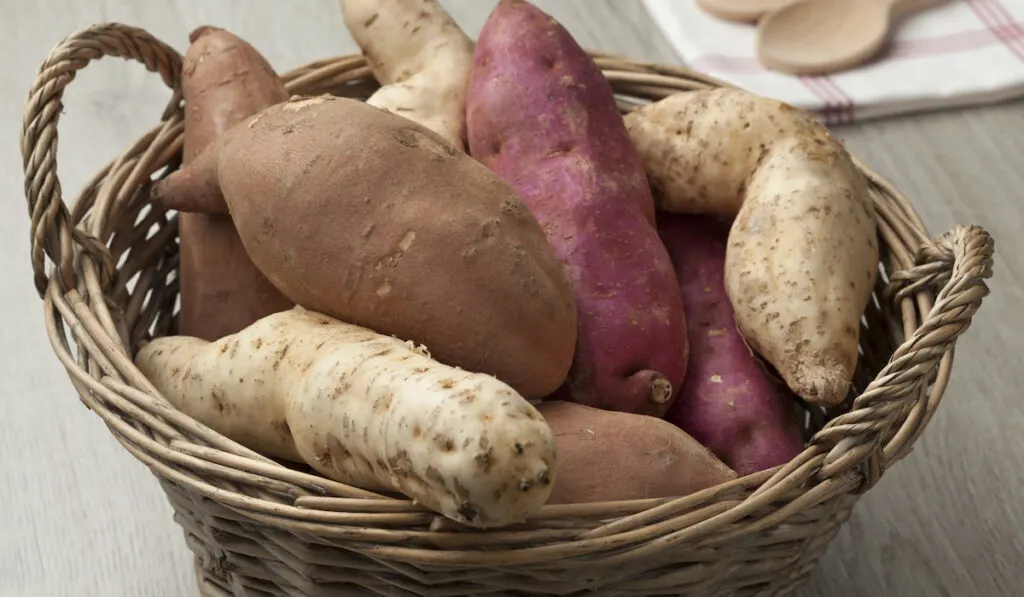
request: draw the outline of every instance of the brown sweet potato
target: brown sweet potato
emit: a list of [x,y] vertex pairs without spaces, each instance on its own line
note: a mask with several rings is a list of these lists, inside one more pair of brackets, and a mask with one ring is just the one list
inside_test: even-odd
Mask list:
[[[179,217],[180,261],[179,266],[181,305],[179,334],[213,340],[237,332],[263,316],[289,308],[293,303],[277,290],[253,264],[240,240],[230,216],[221,214],[181,213]],[[194,30],[190,36],[191,44],[183,59],[182,88],[186,108],[183,156],[183,164],[191,163],[196,155],[215,138],[242,120],[271,105],[285,101],[288,95],[282,82],[262,55],[248,43],[226,30],[206,26]]]
[[507,184],[476,160],[422,125],[357,101],[327,95],[277,104],[220,136],[190,166],[153,185],[155,199],[169,205],[230,212],[247,251],[262,272],[295,303],[340,320],[426,345],[437,360],[466,370],[493,374],[528,398],[546,396],[564,382],[575,346],[577,322],[572,293],[539,224]]
[[590,406],[661,416],[669,407],[685,374],[688,353],[684,312],[671,261],[660,241],[654,225],[654,205],[643,164],[629,138],[609,84],[595,63],[559,23],[523,0],[501,0],[485,23],[476,46],[467,102],[467,128],[471,154],[507,180],[539,220],[572,285],[579,314],[579,342],[567,385],[558,396]]
[[684,496],[735,479],[737,474],[719,460],[705,447],[674,425],[656,417],[619,411],[610,411],[564,401],[542,402],[537,408],[554,434],[557,454],[557,477],[547,504],[583,503]]
[[803,450],[804,445],[796,419],[794,397],[780,380],[774,376],[748,346],[736,326],[733,308],[725,291],[724,276],[729,225],[726,220],[707,216],[658,213],[658,226],[661,237],[674,262],[685,305],[691,354],[688,370],[677,399],[665,417],[708,448],[741,476],[788,462]]

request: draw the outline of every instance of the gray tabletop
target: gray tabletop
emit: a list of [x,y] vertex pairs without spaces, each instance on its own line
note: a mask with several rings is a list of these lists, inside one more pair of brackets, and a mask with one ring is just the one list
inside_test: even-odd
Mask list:
[[[325,56],[356,52],[335,0],[290,3],[287,13],[273,0],[182,0],[155,2],[49,0],[6,4],[0,24],[0,107],[3,201],[0,205],[0,269],[6,276],[0,296],[0,394],[0,597],[123,596],[177,597],[196,594],[189,551],[153,476],[118,445],[100,421],[82,406],[47,341],[29,264],[29,232],[17,138],[24,98],[38,66],[52,46],[75,30],[98,22],[118,21],[142,27],[183,51],[189,30],[203,23],[223,26],[251,41],[282,71]],[[805,590],[803,596],[995,596],[1021,594],[1024,578],[1024,439],[1024,410],[1019,399],[1024,387],[1024,353],[1021,190],[1024,183],[1024,104],[1016,102],[997,106],[894,118],[835,129],[854,153],[908,194],[934,235],[961,223],[981,224],[996,237],[997,256],[991,294],[958,347],[953,377],[943,404],[917,448],[862,499]],[[159,79],[136,64],[107,59],[89,66],[70,87],[60,128],[59,171],[66,193],[76,192],[95,171],[156,122],[169,96]],[[537,4],[563,22],[585,46],[640,59],[680,63],[637,0],[537,0]],[[495,0],[442,0],[468,32],[475,37]]]

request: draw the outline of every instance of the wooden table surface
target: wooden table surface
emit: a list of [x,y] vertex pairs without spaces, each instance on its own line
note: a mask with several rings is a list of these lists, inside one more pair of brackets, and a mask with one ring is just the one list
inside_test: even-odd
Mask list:
[[[309,0],[285,4],[270,0],[170,0],[163,2],[41,0],[6,4],[0,26],[0,107],[3,201],[0,205],[0,270],[6,275],[0,298],[0,351],[0,597],[176,597],[196,595],[190,555],[153,476],[117,444],[100,421],[79,403],[44,334],[40,302],[34,292],[28,255],[29,237],[17,138],[25,95],[37,68],[53,45],[75,30],[98,22],[118,21],[143,27],[184,52],[188,30],[205,23],[224,26],[252,42],[281,70],[327,56],[355,52],[335,0]],[[997,257],[992,292],[961,343],[946,399],[914,453],[891,469],[879,485],[863,498],[802,595],[809,596],[990,597],[1020,595],[1024,584],[1024,440],[1024,410],[1021,406],[1024,298],[1021,190],[1024,185],[1024,104],[1017,102],[998,106],[903,117],[835,129],[855,153],[909,195],[933,234],[961,223],[981,224],[997,238]],[[60,128],[59,170],[66,193],[75,193],[93,172],[156,122],[169,94],[157,77],[138,65],[107,59],[89,66],[70,87]],[[583,45],[653,62],[680,63],[637,0],[545,0],[537,3],[564,23]],[[443,2],[471,35],[476,35],[495,0],[448,0]]]

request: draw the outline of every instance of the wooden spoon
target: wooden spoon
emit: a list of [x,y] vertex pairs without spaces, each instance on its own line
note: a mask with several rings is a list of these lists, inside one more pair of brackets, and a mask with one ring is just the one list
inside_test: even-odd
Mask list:
[[715,17],[723,20],[747,23],[753,23],[757,21],[763,16],[792,3],[797,0],[695,0],[698,8]]
[[759,23],[757,29],[757,51],[759,59],[764,66],[774,70],[800,75],[826,74],[857,66],[877,54],[887,40],[893,21],[938,2],[934,0],[799,0],[768,14]]

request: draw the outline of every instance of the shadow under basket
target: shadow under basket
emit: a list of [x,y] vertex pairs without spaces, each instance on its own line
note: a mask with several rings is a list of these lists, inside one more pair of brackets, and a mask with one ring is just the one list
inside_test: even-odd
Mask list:
[[[915,210],[895,188],[862,165],[877,209],[882,275],[861,324],[861,355],[853,390],[844,405],[829,410],[803,406],[806,449],[790,463],[681,498],[546,507],[524,524],[495,531],[466,530],[405,499],[376,496],[253,453],[174,409],[133,365],[132,356],[142,340],[175,332],[177,215],[146,202],[148,182],[179,167],[183,128],[179,53],[140,29],[119,24],[102,24],[79,31],[59,44],[42,65],[27,102],[21,139],[36,288],[43,300],[47,334],[81,399],[129,452],[150,468],[164,489],[194,557],[199,591],[203,596],[527,596],[531,595],[666,596],[787,595],[804,582],[856,503],[892,463],[907,455],[938,407],[951,372],[955,344],[987,294],[993,254],[993,239],[977,226],[962,226],[931,240]],[[64,90],[83,66],[104,56],[131,58],[159,75],[174,92],[157,125],[101,170],[70,205],[65,205],[57,175],[57,128]],[[592,53],[618,95],[622,111],[679,91],[723,85],[693,71]],[[282,75],[292,94],[331,94],[365,99],[377,86],[362,56],[342,56],[312,63]]]

